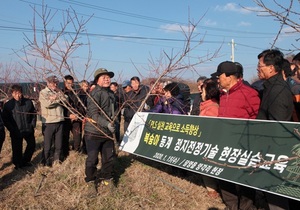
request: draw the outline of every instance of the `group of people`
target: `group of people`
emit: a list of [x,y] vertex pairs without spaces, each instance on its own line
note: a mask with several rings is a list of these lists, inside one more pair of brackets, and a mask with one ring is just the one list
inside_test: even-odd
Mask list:
[[[12,98],[5,102],[1,110],[0,127],[0,152],[5,138],[5,126],[9,132],[11,138],[12,154],[12,162],[16,169],[29,166],[32,166],[31,160],[36,147],[35,130],[37,119],[37,109],[41,111],[42,131],[44,136],[42,160],[43,165],[52,166],[52,159],[59,161],[65,160],[69,153],[69,136],[72,131],[74,143],[72,146],[74,150],[85,152],[85,143],[81,146],[82,138],[81,134],[82,128],[82,120],[78,119],[78,114],[84,116],[88,90],[88,82],[84,80],[80,83],[81,88],[77,93],[73,89],[74,78],[70,75],[66,75],[64,79],[64,87],[61,91],[58,87],[59,79],[55,76],[46,77],[47,86],[39,92],[39,104],[34,104],[32,100],[23,96],[23,89],[21,85],[15,83],[10,89]],[[51,148],[54,141],[55,149],[53,158]],[[23,138],[26,142],[26,146],[24,154],[23,153]]]
[[[299,122],[299,114],[300,74],[299,70],[300,64],[300,53],[295,56],[291,63],[284,58],[283,54],[278,50],[272,49],[261,52],[258,56],[257,72],[259,80],[251,85],[243,79],[243,66],[237,62],[226,61],[219,64],[216,72],[211,74],[211,78],[200,77],[197,82],[200,94],[195,98],[191,114],[203,116],[208,116],[232,118],[254,119],[284,121],[292,121]],[[218,182],[211,178],[203,176],[204,185],[208,185],[207,189],[209,194],[213,197],[217,196],[217,191],[220,191],[221,196],[228,209],[257,209],[255,203],[256,191],[250,188],[219,180]],[[280,196],[268,193],[264,193],[268,205],[270,209],[290,209],[292,201]]]
[[[114,78],[114,73],[103,68],[101,68],[95,71],[93,84],[91,85],[85,80],[81,81],[79,90],[75,89],[73,76],[69,75],[64,76],[63,80],[64,88],[59,87],[60,82],[57,76],[53,75],[46,78],[46,85],[39,93],[38,104],[38,108],[33,104],[32,100],[24,97],[21,85],[12,85],[11,90],[12,98],[4,104],[0,120],[0,130],[1,134],[0,138],[1,148],[5,137],[4,125],[10,133],[12,149],[13,163],[16,169],[32,166],[31,162],[35,148],[36,142],[34,134],[37,120],[37,109],[38,109],[42,125],[42,133],[44,138],[41,163],[45,166],[50,167],[57,164],[61,164],[68,156],[71,149],[77,152],[87,154],[85,166],[85,180],[87,183],[90,195],[97,195],[97,184],[102,183],[105,185],[112,185],[113,171],[115,152],[115,144],[120,144],[120,129],[121,113],[124,117],[124,130],[126,130],[133,116],[149,93],[150,87],[141,84],[139,77],[136,76],[124,81],[121,90],[117,82],[111,82],[111,78]],[[151,94],[140,111],[150,111],[159,100],[160,94]],[[97,173],[98,155],[100,151],[102,165],[100,173]],[[23,154],[23,138],[26,142],[26,148]],[[70,133],[72,133],[73,140],[70,148]]]
[[[215,73],[211,74],[211,78],[201,77],[197,80],[199,93],[195,99],[191,110],[187,106],[179,83],[175,82],[164,83],[157,81],[151,83],[150,87],[141,84],[140,78],[136,76],[124,81],[120,87],[116,82],[110,82],[115,73],[102,68],[95,71],[93,86],[84,80],[80,84],[80,90],[74,90],[74,78],[70,75],[64,76],[64,89],[58,88],[59,80],[55,75],[46,78],[47,86],[39,92],[40,115],[42,123],[43,142],[42,163],[46,166],[59,164],[66,159],[69,154],[70,147],[69,137],[71,132],[73,136],[72,150],[87,154],[85,166],[85,180],[88,186],[90,195],[97,195],[97,184],[112,185],[115,153],[115,143],[120,143],[121,114],[124,118],[124,130],[125,132],[135,112],[140,111],[173,114],[185,114],[232,118],[257,119],[283,121],[299,121],[300,93],[300,53],[295,56],[292,63],[288,62],[279,50],[272,49],[261,52],[258,56],[257,72],[260,80],[251,85],[243,79],[243,66],[237,62],[225,61],[219,64]],[[35,147],[34,129],[36,125],[36,110],[31,100],[23,97],[21,86],[15,85],[11,87],[12,99],[5,103],[0,120],[0,146],[2,147],[4,136],[4,125],[10,133],[13,155],[13,164],[18,168],[29,166]],[[213,178],[203,177],[209,193],[213,197],[217,196],[220,187],[220,193],[225,203],[229,209],[256,209],[254,202],[255,190],[222,181],[217,182]],[[288,209],[288,200],[284,198],[270,194],[266,194],[270,209]],[[99,176],[97,172],[98,157],[100,151],[102,166]],[[24,138],[27,144],[24,154],[22,152],[22,144]],[[51,149],[54,143],[54,153]]]

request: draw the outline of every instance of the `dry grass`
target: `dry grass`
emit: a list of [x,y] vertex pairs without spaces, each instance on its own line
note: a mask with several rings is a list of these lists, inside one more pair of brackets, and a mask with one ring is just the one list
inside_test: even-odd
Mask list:
[[198,209],[202,210],[213,209],[224,209],[224,205],[220,199],[211,199],[206,195],[206,190],[202,185],[200,175],[193,173],[184,171],[162,164],[130,155],[123,152],[120,153],[116,161],[115,173],[116,187],[113,191],[103,188],[99,188],[100,194],[94,198],[89,198],[85,197],[86,187],[84,180],[84,165],[86,156],[71,151],[70,156],[60,165],[56,165],[50,168],[39,165],[42,138],[39,128],[36,132],[38,145],[33,160],[35,166],[20,170],[15,170],[10,160],[11,156],[10,138],[7,136],[1,153],[0,166],[0,175],[1,179],[0,184],[0,209],[129,209]]

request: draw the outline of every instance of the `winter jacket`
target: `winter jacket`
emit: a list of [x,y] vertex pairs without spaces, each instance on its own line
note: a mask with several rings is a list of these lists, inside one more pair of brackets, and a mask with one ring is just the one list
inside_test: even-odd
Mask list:
[[263,85],[264,87],[262,98],[262,100],[257,118],[258,119],[270,120],[285,121],[291,121],[293,109],[294,108],[293,101],[293,95],[289,86],[283,79],[282,75],[279,73],[266,80]]
[[193,104],[192,109],[190,114],[193,115],[199,115],[200,113],[200,105],[202,101],[201,93],[197,93],[193,101]]
[[108,118],[113,119],[115,114],[115,110],[116,104],[114,93],[111,91],[109,87],[107,88],[100,87],[98,84],[95,88],[90,94],[91,97],[88,97],[87,102],[87,111],[86,118],[87,116],[87,121],[85,125],[85,131],[92,133],[98,136],[100,135],[101,136],[105,137],[109,136],[112,137],[112,133],[108,130],[108,125],[110,122]]
[[[82,104],[79,101],[80,106],[79,104],[80,109],[80,113],[84,116],[86,115],[86,110],[87,104],[88,94],[90,93],[83,91],[85,90],[81,89],[78,92],[78,96],[82,103]],[[84,106],[82,106],[83,103]]]
[[290,77],[289,76],[286,80],[286,81],[291,89],[293,96],[294,109],[293,112],[292,117],[294,122],[299,122],[300,120],[300,83],[297,82],[294,78]]
[[[41,113],[42,123],[55,123],[59,122],[64,121],[64,111],[63,104],[68,102],[67,101],[67,96],[65,95],[61,92],[51,90],[47,87],[46,87],[40,91],[39,98],[40,105],[41,109]],[[54,100],[50,100],[49,96],[53,96],[56,95],[58,99]]]
[[184,110],[184,106],[183,99],[181,95],[177,95],[179,96],[175,98],[172,98],[174,97],[166,99],[165,97],[161,97],[157,104],[156,105],[150,112],[160,113],[175,114],[186,114]]
[[3,121],[6,127],[12,135],[13,134],[28,132],[33,133],[36,126],[36,111],[34,106],[31,100],[23,97],[18,101],[17,101],[13,98],[4,104],[3,111]]
[[238,81],[234,86],[229,89],[229,91],[225,91],[223,90],[221,94],[219,108],[219,117],[237,118],[254,119],[255,119],[258,113],[258,111],[260,103],[260,99],[257,91],[250,87],[244,84],[243,83],[242,81]]
[[85,110],[81,103],[80,102],[80,98],[79,94],[76,93],[71,90],[65,88],[63,91],[64,93],[68,98],[68,103],[66,108],[64,105],[64,115],[66,118],[67,119],[69,118],[71,114],[74,114],[80,117],[81,116],[85,114]]
[[4,123],[3,123],[1,115],[2,115],[2,113],[0,110],[0,153],[1,153],[3,142],[4,144],[5,138],[5,132]]
[[[149,91],[149,87],[147,86],[141,85],[138,91],[131,91],[126,94],[127,97],[125,102],[124,109],[124,118],[126,122],[130,122],[136,112],[141,105],[143,100],[144,100],[147,95]],[[146,104],[152,104],[152,98],[148,98],[146,102]]]
[[213,116],[217,117],[219,112],[219,105],[217,101],[213,99],[211,99],[200,103],[200,114],[198,115],[203,116]]
[[4,130],[5,128],[4,129],[4,124],[2,118],[2,112],[0,109],[0,131]]

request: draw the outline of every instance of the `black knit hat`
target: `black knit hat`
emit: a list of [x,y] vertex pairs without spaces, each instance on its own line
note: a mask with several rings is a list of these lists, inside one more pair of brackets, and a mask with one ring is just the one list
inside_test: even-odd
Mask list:
[[171,95],[174,97],[178,96],[180,92],[180,87],[179,89],[178,83],[174,82],[167,84],[164,88],[165,91],[170,91]]

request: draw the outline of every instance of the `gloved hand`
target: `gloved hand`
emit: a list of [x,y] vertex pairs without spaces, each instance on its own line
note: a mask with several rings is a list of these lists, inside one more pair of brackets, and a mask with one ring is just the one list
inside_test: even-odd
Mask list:
[[109,123],[108,124],[107,126],[108,128],[111,133],[115,133],[115,126],[113,124]]

